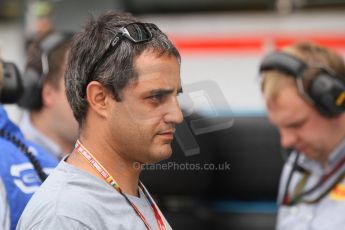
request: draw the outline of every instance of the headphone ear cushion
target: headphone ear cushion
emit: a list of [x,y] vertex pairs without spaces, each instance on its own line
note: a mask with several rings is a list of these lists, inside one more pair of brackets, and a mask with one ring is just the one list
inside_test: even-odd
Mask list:
[[18,103],[19,106],[29,110],[39,110],[42,106],[42,97],[41,93],[42,89],[42,78],[40,74],[34,69],[32,68],[28,68],[23,75],[23,80],[22,78],[24,88],[24,92],[22,97],[21,98]]
[[315,103],[316,108],[323,114],[327,116],[335,116],[345,111],[345,98],[339,98],[345,96],[345,82],[340,79],[339,77],[335,77],[331,75],[325,71],[321,71],[315,78],[314,77],[310,83],[309,89],[307,90],[309,95]]
[[22,82],[21,75],[17,67],[14,63],[6,62],[2,62],[3,68],[3,85],[1,90],[0,88],[0,97],[1,103],[6,104],[16,103],[21,97],[23,93],[23,86]]

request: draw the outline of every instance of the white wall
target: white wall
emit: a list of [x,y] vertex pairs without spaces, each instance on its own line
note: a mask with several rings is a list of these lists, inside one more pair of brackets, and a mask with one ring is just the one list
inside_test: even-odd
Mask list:
[[[279,45],[286,39],[292,40],[297,39],[320,39],[327,44],[333,45],[335,49],[345,55],[345,11],[297,13],[290,15],[280,15],[273,13],[234,14],[234,13],[211,15],[204,15],[148,16],[143,19],[156,23],[164,31],[177,41],[177,45],[182,41],[195,40],[195,42],[209,40],[209,45],[216,45],[224,40],[239,42],[247,40],[254,42],[262,42],[262,49],[241,47],[237,50],[235,46],[227,50],[220,50],[216,48],[209,49],[205,48],[188,50],[185,46],[181,49],[182,55],[182,79],[185,84],[206,80],[212,80],[217,82],[233,111],[240,114],[247,113],[263,113],[265,109],[259,88],[258,66],[261,58],[265,53]],[[339,42],[333,44],[333,40]]]

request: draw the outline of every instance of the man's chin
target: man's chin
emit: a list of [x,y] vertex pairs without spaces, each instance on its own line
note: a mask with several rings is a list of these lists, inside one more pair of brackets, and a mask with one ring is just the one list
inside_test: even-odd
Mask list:
[[150,155],[150,162],[148,163],[157,163],[161,161],[165,160],[171,157],[172,153],[172,151],[171,146],[170,148],[162,150],[158,152],[154,153]]
[[319,161],[319,162],[323,160],[323,159],[320,154],[319,154],[314,151],[307,151],[307,150],[303,152],[303,155],[307,158],[311,160],[318,161]]

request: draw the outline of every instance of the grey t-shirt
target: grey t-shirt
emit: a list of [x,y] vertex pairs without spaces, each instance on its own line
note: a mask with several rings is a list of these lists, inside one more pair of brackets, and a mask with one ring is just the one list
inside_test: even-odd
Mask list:
[[[34,195],[26,207],[17,225],[17,230],[28,230],[35,229],[54,230],[61,229],[65,230],[72,229],[90,229],[94,230],[121,229],[146,229],[145,225],[121,194],[105,182],[98,178],[63,161],[61,161],[57,167]],[[151,207],[146,197],[140,192],[140,198],[133,196],[128,196],[131,201],[135,204],[151,226],[152,229],[158,229],[157,222]],[[161,214],[168,229],[172,229],[162,215]]]

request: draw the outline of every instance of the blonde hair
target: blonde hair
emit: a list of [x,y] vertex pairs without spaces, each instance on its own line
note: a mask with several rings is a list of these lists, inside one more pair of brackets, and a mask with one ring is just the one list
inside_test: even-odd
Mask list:
[[296,87],[297,90],[295,79],[292,77],[284,73],[277,70],[270,70],[262,73],[262,77],[261,90],[262,91],[264,96],[267,101],[275,101],[279,94],[282,89],[289,86],[292,87]]

